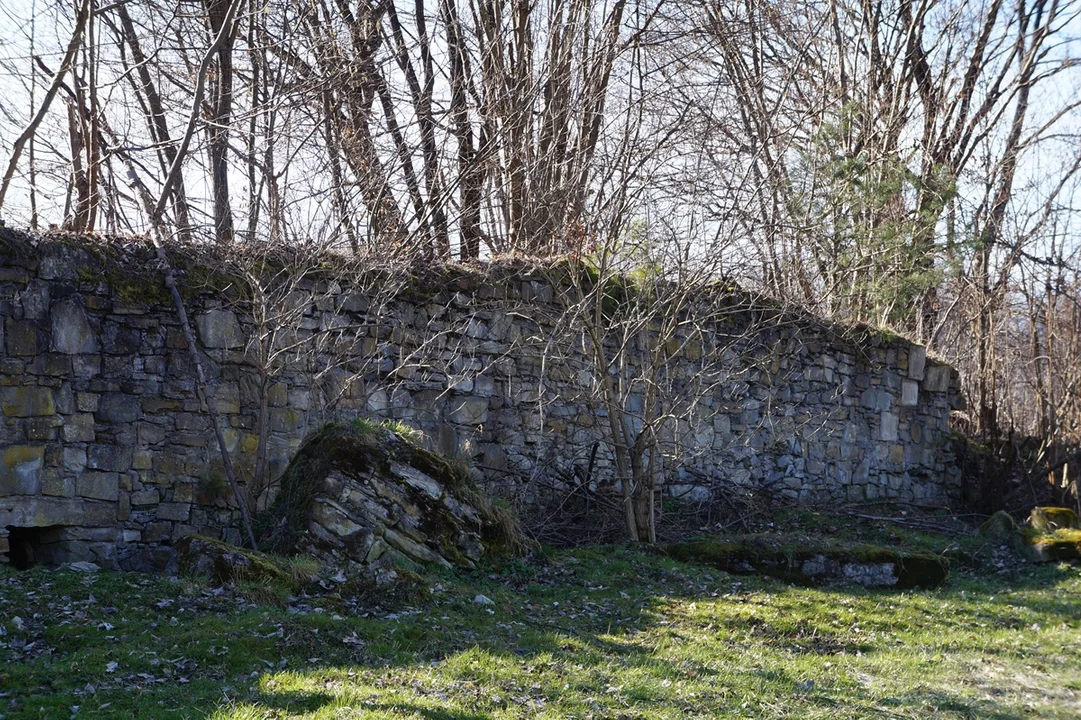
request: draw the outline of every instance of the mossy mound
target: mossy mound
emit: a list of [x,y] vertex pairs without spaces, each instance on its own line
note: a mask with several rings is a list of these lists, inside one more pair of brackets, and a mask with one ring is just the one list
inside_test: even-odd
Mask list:
[[666,550],[671,557],[682,562],[708,565],[733,574],[768,575],[801,585],[817,586],[850,583],[871,587],[934,588],[944,584],[950,571],[947,559],[928,553],[906,553],[875,546],[776,547],[760,539],[748,538],[737,541],[700,540],[669,545]]
[[280,491],[274,503],[257,523],[261,547],[283,554],[308,553],[334,564],[417,566],[471,567],[485,551],[514,551],[526,545],[512,517],[504,508],[494,508],[475,486],[467,468],[423,447],[406,428],[362,420],[326,425],[306,440],[280,479]]
[[201,577],[225,584],[233,584],[242,582],[269,583],[293,589],[298,585],[292,574],[274,560],[263,553],[237,547],[225,542],[203,536],[193,535],[182,539],[177,543],[179,570],[182,575]]
[[980,536],[994,539],[1011,540],[1021,533],[1021,529],[1011,515],[1004,511],[1000,510],[995,513],[986,521],[980,525],[978,532]]
[[1029,524],[1033,530],[1041,534],[1053,532],[1059,530],[1072,529],[1076,530],[1081,529],[1078,514],[1072,509],[1061,507],[1033,507],[1030,513]]
[[1081,530],[1074,528],[1063,528],[1047,533],[1035,535],[1030,538],[1027,555],[1035,562],[1071,562],[1081,559]]
[[979,527],[979,535],[1007,544],[1024,557],[1035,563],[1081,560],[1081,532],[1077,514],[1068,508],[1048,507],[1035,507],[1030,511],[1029,526],[1022,529],[1006,511],[998,511]]

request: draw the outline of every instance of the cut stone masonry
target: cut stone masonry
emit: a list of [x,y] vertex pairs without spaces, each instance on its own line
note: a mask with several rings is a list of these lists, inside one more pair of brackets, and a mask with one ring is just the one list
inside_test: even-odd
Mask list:
[[[360,415],[398,419],[422,430],[440,451],[468,455],[492,489],[530,501],[533,480],[588,463],[593,445],[599,443],[593,483],[615,482],[603,407],[597,406],[593,362],[583,353],[580,334],[557,325],[559,289],[528,268],[494,265],[485,269],[450,268],[439,281],[384,294],[356,289],[331,280],[300,280],[274,309],[282,322],[272,343],[247,302],[227,285],[205,282],[186,296],[210,376],[210,403],[225,418],[225,438],[242,482],[250,481],[262,450],[269,478],[279,476],[307,433],[327,421]],[[196,398],[193,368],[175,314],[152,270],[130,269],[152,255],[144,245],[77,238],[31,238],[0,229],[0,556],[63,562],[84,560],[127,568],[164,568],[172,557],[172,543],[195,532],[238,542],[236,506],[228,491],[208,416]],[[745,331],[746,338],[715,351],[705,342],[675,342],[670,377],[686,383],[707,370],[722,379],[671,436],[678,455],[666,474],[664,492],[678,499],[707,499],[720,487],[741,487],[808,504],[885,500],[944,505],[959,499],[960,481],[950,442],[949,411],[963,405],[956,371],[927,357],[924,349],[896,336],[865,332],[855,344],[831,325],[809,319]],[[269,362],[259,340],[277,352]],[[13,549],[9,535],[28,547]]]

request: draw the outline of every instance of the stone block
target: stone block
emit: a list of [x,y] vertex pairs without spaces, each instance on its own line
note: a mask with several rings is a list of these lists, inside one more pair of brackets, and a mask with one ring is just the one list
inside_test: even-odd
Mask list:
[[16,320],[10,317],[6,319],[4,330],[6,353],[12,356],[34,356],[38,350],[38,332],[36,327],[31,323]]
[[78,477],[76,484],[76,491],[78,495],[85,498],[117,502],[119,495],[119,474],[115,472],[86,472]]
[[478,425],[488,421],[489,400],[485,398],[469,397],[451,400],[449,418],[453,423],[468,425]]
[[949,387],[951,367],[945,365],[934,365],[926,369],[924,385],[924,389],[928,392],[946,392]]
[[137,432],[137,438],[140,445],[155,445],[165,440],[167,430],[163,427],[152,423],[138,423]]
[[210,426],[210,421],[208,417],[204,415],[191,413],[179,413],[175,415],[176,430],[200,432],[207,430]]
[[71,476],[61,476],[55,473],[50,473],[46,472],[43,476],[41,489],[42,495],[69,498],[75,496],[75,479]]
[[919,346],[913,346],[909,352],[907,375],[913,380],[920,380],[924,379],[924,375],[926,360],[926,348]]
[[73,299],[67,299],[53,303],[51,314],[52,349],[58,352],[70,355],[91,354],[98,352],[99,348],[97,337],[91,327],[81,303]]
[[20,294],[24,319],[43,320],[47,317],[50,306],[50,284],[35,280]]
[[196,324],[201,341],[205,347],[215,349],[244,347],[246,339],[234,313],[228,310],[218,309],[201,314],[196,317]]
[[130,497],[131,505],[135,507],[157,505],[160,501],[160,493],[156,490],[148,490],[144,491],[139,491],[131,493]]
[[12,283],[22,285],[29,283],[29,274],[23,269],[15,267],[0,267],[0,283]]
[[75,399],[75,394],[72,383],[65,381],[59,386],[54,389],[54,403],[56,412],[65,415],[69,415],[77,411]]
[[9,417],[25,417],[46,416],[55,414],[55,408],[52,390],[48,387],[28,386],[5,386],[0,394],[0,404],[2,404],[3,415]]
[[45,442],[57,439],[58,435],[58,428],[61,423],[60,417],[50,416],[48,417],[39,417],[29,418],[24,422],[24,427],[27,440]]
[[[300,388],[302,389],[291,390],[288,395],[288,405],[296,410],[305,411],[309,410],[311,406],[311,393],[308,389]],[[232,394],[227,384],[219,390],[215,387],[215,392],[222,392],[225,403],[234,400],[238,401],[239,397],[238,393]]]
[[166,368],[166,362],[164,357],[155,355],[155,356],[143,356],[143,370],[147,375],[160,376],[164,375]]
[[184,405],[180,400],[160,397],[145,397],[140,400],[140,408],[144,413],[149,414],[169,413],[182,410]]
[[173,489],[173,494],[171,500],[175,503],[190,503],[195,501],[195,483],[182,482],[175,485]]
[[117,323],[109,322],[104,325],[101,339],[104,352],[108,354],[121,355],[134,355],[138,353],[142,340],[142,334],[138,329],[121,325]]
[[162,503],[158,505],[155,516],[156,520],[164,520],[176,522],[186,522],[190,515],[190,509],[191,507],[189,503]]
[[16,503],[0,504],[0,529],[11,526],[20,527],[46,527],[56,525],[77,525],[85,527],[101,527],[116,523],[115,508],[108,508],[103,512],[98,503],[87,503],[81,500],[52,497],[26,497]]
[[284,383],[278,383],[271,384],[267,390],[267,396],[268,404],[272,407],[282,407],[286,405],[288,401],[288,386]]
[[11,445],[0,451],[0,497],[10,495],[35,495],[40,492],[45,450],[44,445]]
[[72,370],[74,375],[79,378],[86,379],[93,378],[101,373],[101,357],[98,355],[76,355],[72,357]]
[[172,530],[172,524],[169,522],[154,522],[149,524],[143,529],[141,539],[143,543],[154,544],[159,543],[170,535]]
[[868,409],[882,411],[889,411],[892,407],[893,398],[890,393],[881,387],[876,386],[868,388],[861,395],[860,401],[862,406]]
[[887,442],[896,442],[898,438],[899,419],[897,415],[887,411],[883,411],[880,416],[880,440]]
[[104,394],[101,399],[99,408],[96,414],[97,419],[102,422],[128,423],[137,420],[141,414],[140,399],[135,396],[113,392]]
[[94,420],[94,416],[89,413],[78,413],[64,419],[64,424],[61,430],[62,437],[67,442],[92,442],[96,437]]
[[134,450],[132,460],[132,469],[139,470],[148,470],[152,468],[153,452],[148,450]]
[[77,474],[83,472],[87,466],[87,454],[85,449],[77,447],[65,447],[63,450],[63,461],[65,470]]
[[493,397],[496,393],[495,383],[493,379],[485,375],[480,375],[473,378],[474,385],[473,394],[479,397]]
[[71,357],[66,355],[49,353],[38,355],[31,364],[29,370],[32,374],[51,377],[63,377],[70,374],[72,368]]
[[273,432],[292,432],[299,428],[302,422],[301,416],[297,411],[290,408],[283,408],[278,407],[270,409],[268,428]]
[[164,476],[170,480],[175,477],[184,474],[185,468],[185,458],[181,455],[170,453],[157,453],[154,457],[154,470],[159,474]]
[[133,448],[107,444],[96,444],[89,447],[87,467],[92,469],[116,472],[125,472],[131,468]]
[[907,407],[915,406],[918,404],[919,386],[919,382],[912,380],[903,380],[901,386],[901,396],[900,405]]

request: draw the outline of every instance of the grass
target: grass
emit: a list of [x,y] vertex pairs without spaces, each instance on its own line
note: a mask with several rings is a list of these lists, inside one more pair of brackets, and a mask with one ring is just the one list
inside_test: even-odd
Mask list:
[[130,717],[149,718],[422,718],[440,720],[486,718],[708,718],[1073,718],[1081,715],[1081,569],[1067,565],[1025,566],[997,553],[983,569],[959,567],[945,587],[934,591],[874,591],[851,587],[813,589],[677,563],[659,554],[626,546],[555,552],[434,577],[432,591],[416,606],[372,606],[348,599],[332,581],[319,596],[294,598],[285,605],[252,603],[240,593],[182,580],[126,574],[0,569],[0,716],[7,718]]

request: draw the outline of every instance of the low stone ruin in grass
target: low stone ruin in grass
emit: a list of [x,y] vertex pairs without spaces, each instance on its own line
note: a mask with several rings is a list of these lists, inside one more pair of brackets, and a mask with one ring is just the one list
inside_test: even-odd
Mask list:
[[1036,507],[1031,510],[1027,527],[1022,527],[1005,511],[997,512],[979,528],[981,536],[1002,541],[1032,562],[1053,562],[1081,560],[1081,520],[1076,512],[1069,508],[1055,507]]
[[867,587],[910,588],[934,588],[943,584],[949,575],[949,563],[945,558],[929,553],[905,552],[874,546],[823,546],[778,544],[773,538],[751,536],[734,541],[704,540],[671,544],[666,549],[669,555],[679,561],[708,565],[733,574],[774,576],[799,585],[824,586],[852,583]]
[[470,567],[488,550],[516,550],[524,543],[512,516],[503,508],[495,508],[477,489],[467,469],[422,446],[409,428],[359,419],[352,422],[329,424],[308,438],[283,474],[275,501],[257,523],[260,549],[284,555],[310,555],[331,566],[360,571],[382,566],[411,567],[417,566]]

